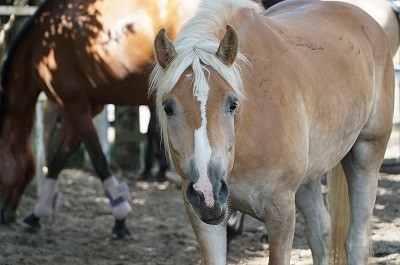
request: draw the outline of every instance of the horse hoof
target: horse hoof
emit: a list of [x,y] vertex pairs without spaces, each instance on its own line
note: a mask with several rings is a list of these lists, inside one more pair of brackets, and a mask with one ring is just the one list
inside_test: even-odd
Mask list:
[[16,221],[16,214],[13,212],[3,208],[3,209],[0,210],[0,220],[2,224],[7,225],[8,225]]
[[266,234],[262,234],[261,239],[260,237],[260,242],[263,244],[269,244],[269,242],[268,235]]
[[234,238],[239,235],[241,235],[241,231],[239,231],[233,227],[232,227],[228,225],[227,228],[227,243],[228,247],[229,245]]
[[32,213],[32,214],[27,217],[21,224],[21,228],[23,232],[33,233],[37,233],[40,229],[40,225],[39,220],[41,220],[37,217]]
[[115,239],[122,239],[126,237],[131,235],[130,231],[127,228],[125,224],[125,219],[121,220],[116,220],[115,223],[114,227],[112,231],[112,237]]
[[162,182],[166,182],[168,179],[166,177],[165,173],[160,173],[156,175],[156,181],[162,183]]
[[142,181],[148,181],[150,180],[152,176],[150,170],[144,170],[142,174],[140,176],[139,180]]

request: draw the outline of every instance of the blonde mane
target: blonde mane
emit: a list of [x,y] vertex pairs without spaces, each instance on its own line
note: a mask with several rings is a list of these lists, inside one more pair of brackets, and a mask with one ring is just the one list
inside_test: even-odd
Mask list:
[[[226,65],[215,55],[221,41],[217,39],[216,34],[225,28],[231,17],[241,8],[249,8],[257,12],[261,12],[261,7],[256,3],[249,0],[205,0],[194,17],[187,22],[183,27],[174,42],[174,46],[177,54],[171,63],[165,69],[156,63],[150,77],[150,83],[149,94],[155,93],[157,110],[160,125],[164,140],[166,140],[167,133],[165,124],[166,122],[166,116],[163,110],[162,105],[163,97],[173,89],[183,72],[190,67],[193,72],[193,92],[196,97],[203,97],[208,94],[209,88],[207,80],[209,72],[206,66],[211,66],[232,88],[240,99],[244,96],[240,71],[240,62],[247,62],[245,56],[239,52],[236,60],[234,64],[230,66]],[[169,153],[168,143],[165,143],[166,152]]]

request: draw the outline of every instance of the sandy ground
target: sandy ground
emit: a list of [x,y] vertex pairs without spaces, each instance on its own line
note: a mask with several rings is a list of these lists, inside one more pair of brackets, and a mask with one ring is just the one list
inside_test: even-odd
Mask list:
[[[107,201],[103,196],[103,191],[99,181],[92,172],[74,169],[66,169],[61,174],[60,179],[61,183],[60,188],[63,193],[63,202],[52,219],[42,220],[42,230],[37,234],[22,233],[18,224],[7,226],[0,226],[0,265],[38,264],[43,265],[65,264],[63,265],[90,264],[96,265],[151,264],[175,265],[184,264],[199,264],[200,257],[196,241],[184,209],[180,190],[173,184],[168,182],[163,184],[137,181],[138,175],[133,173],[124,175],[123,179],[127,181],[132,191],[134,212],[128,223],[132,236],[125,240],[113,240],[110,236],[113,221]],[[381,174],[377,202],[374,213],[373,238],[374,257],[370,261],[375,264],[400,264],[400,175],[391,175]],[[267,264],[268,256],[268,245],[263,245],[258,241],[264,229],[262,223],[248,217],[245,224],[244,233],[231,244],[228,255],[228,264],[241,264],[250,265]],[[291,264],[312,264],[311,255],[304,236],[302,217],[298,215]],[[35,200],[34,188],[30,187],[26,192],[20,205],[18,221],[29,214]]]

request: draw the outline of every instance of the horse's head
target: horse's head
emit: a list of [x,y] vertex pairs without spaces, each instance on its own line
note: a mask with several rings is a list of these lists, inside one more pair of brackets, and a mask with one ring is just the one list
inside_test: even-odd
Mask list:
[[203,222],[210,224],[218,224],[226,219],[229,190],[226,182],[233,165],[235,144],[235,115],[239,107],[239,101],[242,97],[240,81],[237,66],[233,66],[238,53],[238,37],[236,31],[231,27],[227,25],[227,31],[221,42],[209,50],[199,42],[193,46],[175,45],[166,37],[164,29],[160,31],[155,40],[155,51],[158,64],[152,74],[152,85],[157,87],[157,101],[158,113],[166,148],[175,167],[183,179],[186,198]]

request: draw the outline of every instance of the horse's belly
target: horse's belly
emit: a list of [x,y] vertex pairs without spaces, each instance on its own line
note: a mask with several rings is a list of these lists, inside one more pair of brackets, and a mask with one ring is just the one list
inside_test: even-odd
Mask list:
[[315,141],[310,149],[308,166],[305,177],[303,180],[302,184],[304,184],[319,177],[330,170],[340,162],[343,158],[350,150],[356,141],[362,129],[361,126],[356,130],[351,132],[347,131],[341,134],[340,133],[341,137],[330,137],[330,139],[326,139],[321,140],[315,139]]

